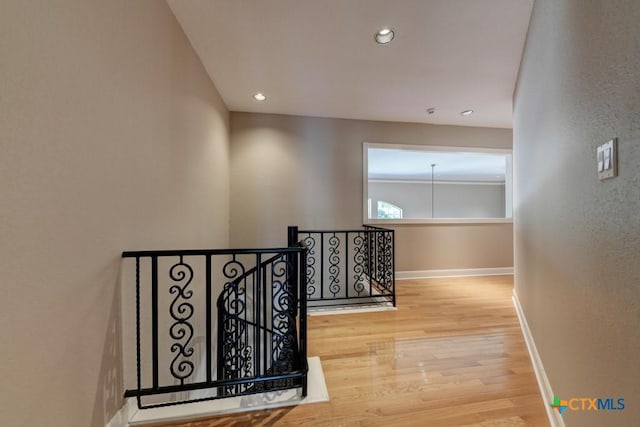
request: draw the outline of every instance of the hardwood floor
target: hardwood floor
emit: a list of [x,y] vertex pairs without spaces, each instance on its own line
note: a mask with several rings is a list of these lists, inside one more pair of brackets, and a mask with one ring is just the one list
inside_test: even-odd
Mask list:
[[298,426],[465,426],[469,427],[548,426],[546,414],[512,302],[512,275],[470,278],[406,280],[396,282],[398,310],[394,311],[309,317],[309,355],[321,358],[331,402],[260,411],[189,422],[163,425],[176,427],[250,426],[255,425]]

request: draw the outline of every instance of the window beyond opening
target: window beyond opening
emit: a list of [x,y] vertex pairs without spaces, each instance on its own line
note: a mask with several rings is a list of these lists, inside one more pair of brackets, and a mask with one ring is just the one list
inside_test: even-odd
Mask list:
[[365,143],[363,152],[365,169],[363,187],[365,221],[376,220],[416,221],[455,220],[488,222],[509,220],[512,216],[512,150],[463,147],[412,146],[405,145]]
[[382,200],[378,200],[377,205],[377,218],[384,219],[403,219],[403,209],[395,205]]

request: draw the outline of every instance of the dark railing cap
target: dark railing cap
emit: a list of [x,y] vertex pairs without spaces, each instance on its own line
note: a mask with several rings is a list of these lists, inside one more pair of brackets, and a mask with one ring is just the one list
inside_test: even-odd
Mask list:
[[297,253],[304,250],[304,248],[297,246],[281,248],[258,248],[230,249],[200,249],[166,250],[123,251],[122,258],[173,256],[200,256],[217,255],[270,254]]
[[363,225],[362,228],[354,229],[349,229],[327,230],[298,230],[298,234],[317,234],[348,233],[378,232],[393,232],[393,229],[386,228],[370,225]]

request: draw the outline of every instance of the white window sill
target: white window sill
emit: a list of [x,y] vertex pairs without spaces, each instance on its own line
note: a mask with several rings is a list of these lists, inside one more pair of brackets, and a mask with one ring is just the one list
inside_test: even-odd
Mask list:
[[513,218],[416,218],[414,219],[366,219],[364,224],[377,225],[398,225],[421,224],[427,225],[450,224],[492,224],[513,223]]

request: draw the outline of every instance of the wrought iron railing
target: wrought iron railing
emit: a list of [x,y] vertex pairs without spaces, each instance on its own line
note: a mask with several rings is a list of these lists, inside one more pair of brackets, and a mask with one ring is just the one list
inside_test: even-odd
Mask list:
[[396,305],[395,290],[395,273],[394,230],[366,225],[361,229],[341,230],[299,230],[295,227],[290,227],[290,242],[300,241],[304,242],[308,250],[306,263],[307,277],[306,291],[309,308],[354,305],[372,305],[387,304]]
[[135,259],[135,314],[136,386],[125,391],[125,397],[136,397],[139,408],[149,408],[263,392],[301,387],[303,397],[307,392],[306,327],[306,304],[304,285],[307,281],[306,272],[306,250],[302,245],[293,245],[289,248],[273,249],[153,251],[124,252],[122,257]]
[[[279,253],[262,262],[259,254],[255,267],[240,275],[234,280],[227,283],[217,302],[219,333],[218,347],[222,350],[218,354],[218,371],[222,380],[259,377],[271,377],[268,382],[231,384],[220,388],[220,394],[233,396],[255,392],[268,391],[307,386],[297,377],[292,377],[287,374],[306,366],[306,350],[300,353],[297,336],[298,289],[291,278],[296,276],[297,264],[290,254]],[[230,270],[243,268],[236,260],[224,266]],[[300,321],[306,323],[306,314],[302,309]],[[301,347],[306,345],[304,336],[300,343]]]

